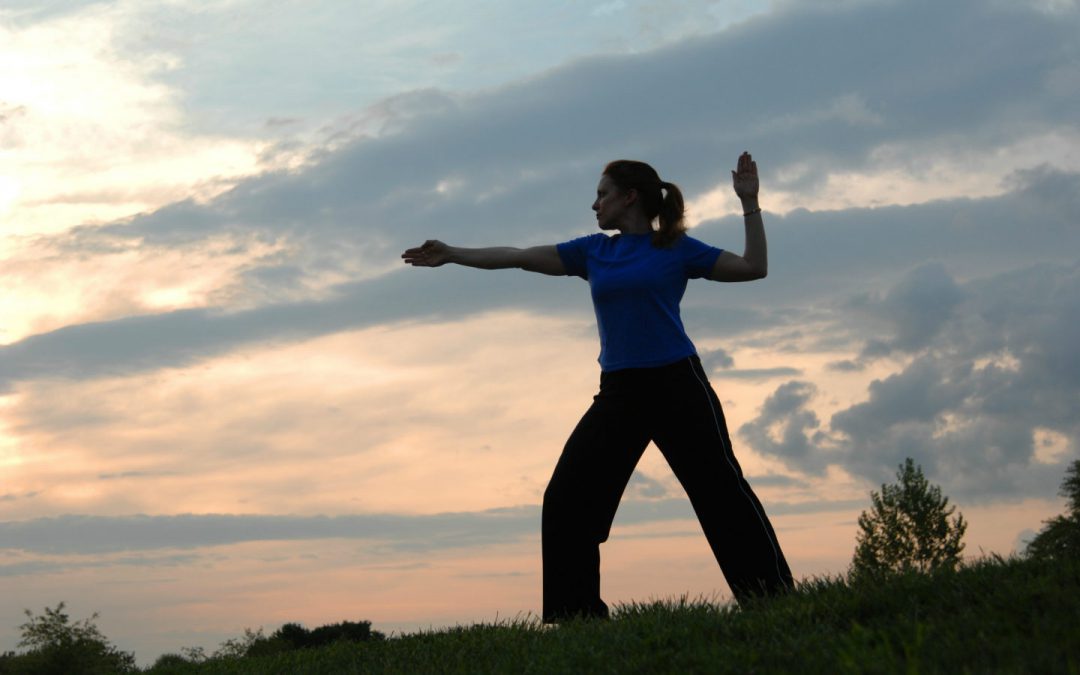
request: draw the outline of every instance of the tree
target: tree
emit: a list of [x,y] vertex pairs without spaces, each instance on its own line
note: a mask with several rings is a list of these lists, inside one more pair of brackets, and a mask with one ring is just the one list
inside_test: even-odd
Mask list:
[[18,646],[29,650],[22,654],[12,655],[7,660],[11,672],[21,672],[49,675],[109,674],[137,672],[133,654],[120,651],[107,640],[94,623],[98,616],[95,612],[90,618],[72,622],[64,609],[65,605],[62,601],[55,609],[46,607],[43,614],[36,616],[29,610],[24,611],[29,620],[20,626],[21,638]]
[[881,493],[871,492],[872,509],[861,514],[858,520],[860,530],[851,569],[852,577],[879,577],[883,575],[913,571],[926,573],[943,569],[955,569],[960,562],[964,545],[961,541],[967,526],[961,514],[950,519],[956,506],[949,506],[939,487],[929,484],[921,469],[910,457],[899,468],[895,485],[881,485]]
[[1067,469],[1059,494],[1067,499],[1067,513],[1045,521],[1045,526],[1026,548],[1027,556],[1036,559],[1080,559],[1080,460],[1075,460]]

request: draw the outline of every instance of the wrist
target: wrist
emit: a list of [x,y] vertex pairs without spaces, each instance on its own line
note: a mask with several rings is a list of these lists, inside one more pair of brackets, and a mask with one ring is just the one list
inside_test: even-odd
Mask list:
[[740,198],[744,213],[755,211],[760,211],[760,207],[757,195],[741,197]]

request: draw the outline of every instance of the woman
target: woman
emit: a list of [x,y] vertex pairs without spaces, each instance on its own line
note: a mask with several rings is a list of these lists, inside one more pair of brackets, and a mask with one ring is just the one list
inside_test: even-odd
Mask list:
[[683,196],[676,185],[661,180],[654,169],[645,163],[626,160],[611,162],[602,173],[593,207],[600,229],[619,231],[612,237],[599,233],[555,245],[526,248],[457,248],[432,240],[402,254],[406,264],[435,267],[449,262],[484,269],[517,268],[552,275],[577,275],[589,281],[601,339],[600,391],[567,442],[543,498],[543,621],[552,622],[575,616],[606,617],[609,609],[600,597],[599,544],[606,541],[620,498],[648,442],[655,442],[686,491],[729,586],[738,599],[776,593],[793,585],[790,571],[768,519],[734,457],[722,409],[680,320],[679,304],[690,277],[732,282],[764,278],[767,272],[766,241],[758,195],[757,168],[749,153],[742,153],[732,174],[735,192],[743,203],[746,246],[741,256],[705,244],[685,234]]

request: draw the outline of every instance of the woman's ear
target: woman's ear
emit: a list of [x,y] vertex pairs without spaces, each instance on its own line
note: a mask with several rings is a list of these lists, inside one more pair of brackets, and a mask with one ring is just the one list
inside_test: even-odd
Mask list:
[[631,188],[625,192],[625,202],[626,206],[630,206],[636,203],[638,199],[638,192],[635,188]]

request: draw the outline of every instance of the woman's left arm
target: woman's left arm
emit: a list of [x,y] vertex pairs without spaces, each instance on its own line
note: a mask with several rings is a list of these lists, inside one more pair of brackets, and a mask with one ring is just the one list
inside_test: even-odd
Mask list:
[[761,211],[758,201],[759,183],[756,164],[748,152],[744,152],[739,158],[736,171],[732,171],[733,187],[743,206],[745,233],[745,248],[742,256],[726,251],[722,252],[714,265],[709,277],[713,281],[730,282],[748,281],[765,278],[768,268],[766,239]]

